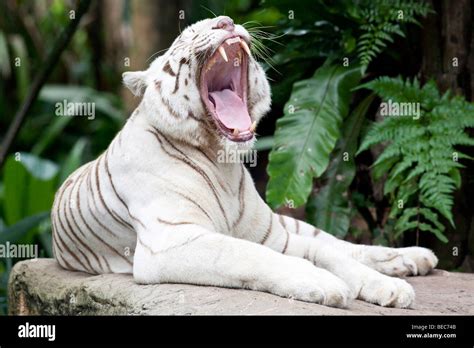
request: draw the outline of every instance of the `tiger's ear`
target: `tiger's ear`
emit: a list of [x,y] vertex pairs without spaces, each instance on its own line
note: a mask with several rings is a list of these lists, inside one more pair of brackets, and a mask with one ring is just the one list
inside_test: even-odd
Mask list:
[[141,96],[143,92],[143,91],[146,87],[146,71],[136,71],[134,72],[126,72],[122,74],[123,82],[126,87],[136,96]]

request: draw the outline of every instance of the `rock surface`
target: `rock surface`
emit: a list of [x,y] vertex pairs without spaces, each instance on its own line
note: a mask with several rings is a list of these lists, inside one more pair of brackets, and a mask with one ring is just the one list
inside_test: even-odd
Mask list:
[[93,276],[83,273],[63,270],[53,259],[36,259],[17,263],[11,273],[9,284],[10,315],[112,315],[116,314],[145,315],[188,315],[192,314],[237,315],[280,315],[284,314],[295,315],[405,315],[474,314],[474,274],[451,273],[439,270],[426,277],[415,277],[406,279],[415,287],[417,298],[414,309],[401,309],[385,308],[359,301],[352,301],[347,309],[339,309],[287,299],[261,292],[245,290],[177,284],[145,285],[135,284],[131,275],[113,274]]

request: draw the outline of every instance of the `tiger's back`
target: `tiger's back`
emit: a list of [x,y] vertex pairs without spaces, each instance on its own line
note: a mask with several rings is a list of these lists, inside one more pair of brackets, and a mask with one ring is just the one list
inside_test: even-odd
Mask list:
[[56,193],[51,216],[53,235],[53,254],[63,268],[74,270],[78,270],[93,274],[108,273],[132,273],[132,267],[134,246],[136,242],[136,236],[127,213],[127,209],[124,202],[118,197],[109,166],[109,148],[99,158],[84,165],[71,174]]

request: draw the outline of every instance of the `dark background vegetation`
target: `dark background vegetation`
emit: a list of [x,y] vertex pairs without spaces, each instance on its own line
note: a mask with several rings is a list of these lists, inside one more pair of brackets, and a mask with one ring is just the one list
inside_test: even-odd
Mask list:
[[[70,43],[61,55],[8,151],[9,156],[0,170],[0,242],[39,244],[42,257],[52,257],[49,214],[55,190],[74,169],[95,158],[105,149],[139,101],[122,87],[121,74],[125,71],[146,69],[155,53],[167,48],[183,28],[199,19],[225,14],[247,27],[261,44],[253,50],[265,68],[272,85],[272,110],[258,127],[258,166],[250,170],[261,195],[280,212],[304,219],[342,238],[360,243],[396,246],[422,245],[434,249],[440,259],[440,268],[472,272],[474,245],[472,140],[474,87],[474,4],[467,0],[410,1],[384,0],[365,1],[209,0],[106,0],[92,1]],[[60,33],[70,22],[71,10],[77,9],[78,1],[61,0],[14,1],[0,1],[0,137],[4,137]],[[421,102],[423,115],[420,121],[383,119],[379,112],[380,100]],[[55,116],[55,104],[64,100],[95,102],[96,118]],[[0,313],[6,313],[6,286],[10,269],[17,259],[0,259]],[[461,154],[459,162],[453,163],[450,154],[455,151]],[[395,206],[401,198],[405,204],[401,210]],[[385,162],[379,157],[391,151]],[[306,155],[310,146],[314,155]],[[341,160],[345,152],[350,160]]]

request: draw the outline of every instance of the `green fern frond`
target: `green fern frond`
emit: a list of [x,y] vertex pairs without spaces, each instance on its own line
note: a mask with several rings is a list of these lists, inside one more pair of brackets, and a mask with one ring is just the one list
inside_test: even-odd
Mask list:
[[388,42],[393,42],[396,35],[404,37],[405,35],[401,27],[407,23],[419,24],[416,17],[425,16],[432,11],[428,2],[411,0],[412,1],[400,0],[368,0],[359,2],[359,6],[355,13],[355,17],[361,21],[360,29],[363,31],[358,40],[358,55],[363,66],[367,66],[375,56],[381,52],[386,47]]
[[399,78],[382,77],[362,85],[377,94],[386,103],[418,103],[419,117],[392,115],[383,118],[381,122],[375,122],[370,128],[360,146],[359,153],[377,144],[385,144],[385,148],[372,166],[374,178],[378,179],[387,174],[383,193],[389,197],[391,202],[390,218],[398,218],[394,228],[396,237],[410,230],[433,232],[441,241],[448,241],[443,234],[444,228],[438,217],[442,216],[454,226],[452,208],[454,203],[453,194],[462,185],[459,169],[465,167],[458,161],[472,158],[460,150],[457,146],[474,146],[474,139],[466,132],[466,128],[474,127],[474,105],[457,96],[454,97],[448,93],[441,96],[434,81],[429,81],[422,87],[416,79],[412,81]]

